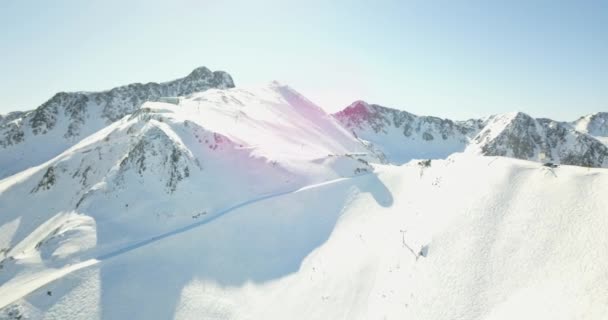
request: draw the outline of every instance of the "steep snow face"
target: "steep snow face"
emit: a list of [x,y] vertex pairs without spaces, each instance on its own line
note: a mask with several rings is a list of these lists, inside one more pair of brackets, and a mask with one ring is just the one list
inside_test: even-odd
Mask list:
[[593,136],[608,146],[608,112],[599,112],[594,114],[593,114],[582,117],[576,121],[572,122],[573,127],[577,130],[581,132],[587,133]]
[[1,263],[0,283],[9,282],[2,288],[11,288],[12,280],[49,266],[60,268],[93,257],[105,256],[143,241],[201,222],[216,218],[229,208],[245,204],[253,200],[289,192],[310,184],[362,175],[374,171],[368,161],[378,161],[366,154],[366,148],[345,131],[332,117],[288,87],[274,83],[262,88],[250,89],[211,90],[183,98],[179,104],[147,102],[137,111],[91,135],[53,159],[0,181],[0,256],[6,260]]
[[[157,236],[145,242],[123,247],[92,259],[53,269],[46,265],[29,273],[15,273],[15,268],[25,263],[23,256],[6,262],[0,275],[13,272],[14,276],[0,287],[2,302],[9,296],[17,299],[0,310],[4,318],[117,319],[435,319],[602,319],[607,312],[608,284],[604,265],[599,262],[608,260],[606,229],[608,225],[607,207],[608,177],[606,170],[564,166],[552,169],[536,163],[507,158],[481,157],[462,154],[422,166],[412,163],[401,166],[379,166],[375,173],[332,181],[235,205],[216,219]],[[67,213],[48,221],[40,230],[57,230],[56,235],[66,234],[69,225],[81,225],[73,233],[88,246],[103,237],[83,236],[91,229],[101,227],[83,216]],[[42,241],[42,252],[60,257],[70,253],[69,247],[49,251],[45,246],[56,246],[68,237]],[[111,214],[127,216],[134,213],[128,207]],[[189,202],[200,202],[200,197],[194,195]]]
[[401,164],[413,159],[428,158],[444,158],[453,153],[463,151],[467,145],[470,138],[479,131],[482,121],[471,120],[464,122],[455,122],[450,120],[426,116],[417,116],[410,113],[367,103],[362,101],[357,101],[343,110],[333,115],[347,128],[352,131],[355,136],[369,143],[370,147],[385,155],[389,162]]
[[594,114],[593,114],[582,117],[572,123],[578,131],[585,132],[595,136],[608,137],[608,112],[599,112]]
[[355,152],[366,153],[366,149],[330,115],[289,87],[274,82],[265,87],[252,89],[212,90],[199,94],[195,94],[183,101],[180,105],[184,119],[192,118],[211,119],[205,123],[208,128],[226,136],[237,143],[249,146],[255,154],[275,159],[299,159],[303,158],[314,159],[324,158],[328,156]]
[[33,111],[12,113],[0,119],[0,151],[3,155],[0,159],[0,178],[11,175],[29,167],[40,164],[59,154],[85,137],[101,129],[107,125],[138,109],[144,101],[154,100],[164,96],[181,96],[213,88],[229,88],[234,87],[232,79],[227,73],[220,71],[212,72],[204,67],[196,69],[186,77],[172,81],[162,83],[132,84],[101,92],[92,92],[58,93]]
[[535,119],[521,112],[493,116],[479,134],[475,137],[474,142],[469,149],[490,156],[503,156],[544,162],[548,161],[558,163],[590,167],[608,167],[608,148],[599,141],[584,133],[575,130],[567,124],[545,119]]

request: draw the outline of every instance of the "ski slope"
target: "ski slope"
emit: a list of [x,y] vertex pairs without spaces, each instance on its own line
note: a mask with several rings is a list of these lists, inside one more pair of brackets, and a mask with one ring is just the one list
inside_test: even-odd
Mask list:
[[[55,266],[73,262],[84,254],[92,257],[99,251],[108,251],[170,231],[209,217],[223,208],[268,194],[274,194],[334,179],[370,172],[373,168],[366,160],[365,148],[319,108],[287,87],[274,83],[265,87],[254,89],[209,90],[184,100],[178,105],[156,102],[147,103],[138,111],[89,136],[53,159],[0,181],[0,257],[22,257],[24,261],[51,260]],[[240,119],[235,123],[235,113]]]
[[27,318],[77,319],[404,319],[601,319],[608,311],[608,275],[601,261],[608,261],[608,241],[604,235],[608,224],[607,207],[608,176],[606,170],[564,166],[552,169],[533,162],[497,157],[486,157],[458,154],[444,160],[434,160],[429,167],[422,167],[416,161],[400,166],[377,165],[374,173],[341,179],[291,192],[278,193],[238,204],[212,219],[197,222],[191,227],[110,253],[94,263],[64,274],[17,299],[0,312],[6,319],[9,313]]
[[[556,158],[603,161],[604,146],[589,134],[603,135],[604,118],[597,115],[569,124],[534,118],[518,113],[462,122],[416,115],[358,102],[333,117],[288,86],[275,83],[253,88],[212,89],[148,102],[96,132],[57,151],[57,155],[0,180],[0,319],[517,319],[602,319],[608,311],[608,274],[601,263],[608,260],[607,169],[569,166],[546,167],[538,163],[469,151],[474,136],[480,150],[485,147],[511,157],[536,160],[548,143],[537,143],[542,135],[554,141],[578,142],[560,146]],[[520,156],[519,152],[533,152],[534,157]],[[553,134],[539,134],[541,126]],[[443,158],[426,162],[416,158]]]
[[[266,86],[249,89],[209,90],[180,98],[178,103],[148,102],[135,112],[90,135],[55,157],[41,164],[0,180],[0,306],[5,306],[54,280],[61,282],[64,277],[80,269],[152,244],[219,218],[226,213],[265,199],[287,194],[303,188],[368,174],[373,170],[367,150],[328,114],[287,86],[273,83]],[[18,318],[9,305],[6,316]]]
[[302,192],[314,188],[330,184],[342,182],[348,178],[337,179],[293,190],[284,191],[279,193],[265,195],[237,204],[213,214],[208,218],[156,236],[130,244],[113,251],[99,254],[97,257],[75,264],[70,264],[62,268],[47,270],[38,273],[28,274],[27,277],[13,279],[0,287],[0,309],[1,309],[21,297],[70,273],[90,266],[154,243],[170,237],[175,236],[201,226],[209,223],[233,211],[251,204],[273,198],[293,193]]

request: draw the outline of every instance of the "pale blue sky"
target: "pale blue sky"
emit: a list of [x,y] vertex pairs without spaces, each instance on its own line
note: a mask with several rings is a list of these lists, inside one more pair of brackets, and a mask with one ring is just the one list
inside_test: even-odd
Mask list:
[[540,117],[572,120],[583,114],[608,110],[608,1],[404,1],[332,1],[328,0],[286,1],[196,1],[192,0],[162,1],[0,0],[0,113],[34,108],[58,91],[101,90],[133,82],[164,81],[184,76],[198,65],[228,71],[239,85],[253,85],[278,80],[293,87],[329,111],[338,110],[358,99],[424,114],[462,119],[518,110]]

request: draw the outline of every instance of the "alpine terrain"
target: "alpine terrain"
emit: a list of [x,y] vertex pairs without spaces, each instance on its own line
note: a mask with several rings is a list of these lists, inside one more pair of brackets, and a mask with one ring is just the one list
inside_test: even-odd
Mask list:
[[4,155],[0,159],[0,178],[8,176],[34,165],[38,165],[64,151],[86,137],[113,122],[137,110],[143,102],[169,96],[183,96],[213,88],[225,89],[234,87],[233,79],[227,73],[220,71],[212,72],[204,67],[196,69],[184,78],[162,83],[132,84],[101,92],[78,92],[70,93],[60,92],[32,111],[11,113],[0,118],[0,152]]
[[608,167],[608,113],[599,113],[583,117],[572,123],[559,122],[548,119],[535,119],[522,112],[494,115],[487,118],[456,121],[427,116],[417,116],[407,112],[358,101],[334,115],[340,122],[356,136],[368,142],[376,149],[386,155],[391,162],[399,164],[418,158],[444,158],[453,153],[466,151],[487,156],[501,156],[543,162],[550,162],[589,167]]
[[519,111],[463,121],[421,115],[359,101],[332,115],[287,85],[275,82],[255,87],[235,87],[230,74],[201,67],[182,79],[161,83],[133,84],[101,92],[59,93],[34,110],[0,115],[0,319],[602,319],[608,312],[608,272],[602,262],[608,261],[608,196],[608,114],[591,114],[571,122],[537,119]]

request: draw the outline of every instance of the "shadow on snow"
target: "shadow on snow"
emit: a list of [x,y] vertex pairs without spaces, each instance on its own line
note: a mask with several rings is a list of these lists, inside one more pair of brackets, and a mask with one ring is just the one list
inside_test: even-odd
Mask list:
[[173,318],[183,289],[189,283],[194,280],[208,281],[223,287],[238,287],[248,282],[261,283],[281,278],[298,271],[304,259],[328,239],[344,209],[357,193],[370,193],[380,206],[391,206],[394,201],[390,192],[374,173],[302,190],[270,195],[246,202],[221,211],[209,219],[135,244],[121,250],[98,257],[102,262],[97,266],[100,270],[102,319],[129,318]]

